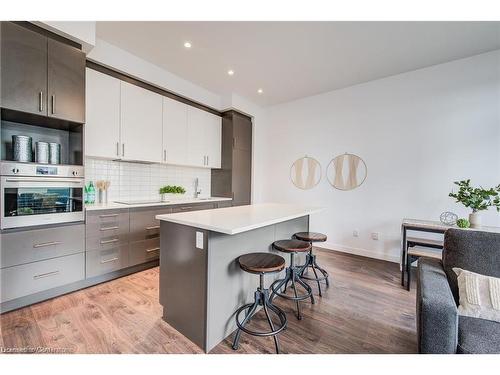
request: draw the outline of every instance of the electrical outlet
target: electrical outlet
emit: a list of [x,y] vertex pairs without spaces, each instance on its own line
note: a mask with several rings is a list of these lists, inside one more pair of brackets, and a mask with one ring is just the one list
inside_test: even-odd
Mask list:
[[353,229],[353,237],[359,237],[359,232],[356,228],[354,231]]
[[379,233],[377,232],[372,232],[371,234],[371,238],[374,240],[379,240]]

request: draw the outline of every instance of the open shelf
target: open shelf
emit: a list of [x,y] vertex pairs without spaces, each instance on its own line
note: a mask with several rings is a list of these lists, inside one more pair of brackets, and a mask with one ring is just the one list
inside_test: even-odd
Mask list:
[[[83,125],[79,124],[74,124],[59,126],[36,125],[17,122],[7,120],[2,111],[2,118],[0,124],[0,158],[4,161],[13,161],[12,135],[24,135],[32,138],[33,150],[37,141],[60,143],[61,147],[61,164],[78,165],[83,165]],[[33,162],[35,161],[33,156]]]

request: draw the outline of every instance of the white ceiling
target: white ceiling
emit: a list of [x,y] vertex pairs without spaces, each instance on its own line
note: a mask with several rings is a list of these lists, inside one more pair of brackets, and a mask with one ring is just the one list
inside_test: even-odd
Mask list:
[[[104,40],[168,70],[177,75],[220,95],[235,93],[261,105],[271,105],[340,88],[469,56],[500,48],[500,22],[172,22],[162,21],[158,22],[97,22],[97,36]],[[192,48],[188,50],[182,45],[186,41],[192,42]],[[227,73],[228,69],[233,69],[236,73],[231,78]],[[256,92],[260,87],[265,91],[260,95]]]

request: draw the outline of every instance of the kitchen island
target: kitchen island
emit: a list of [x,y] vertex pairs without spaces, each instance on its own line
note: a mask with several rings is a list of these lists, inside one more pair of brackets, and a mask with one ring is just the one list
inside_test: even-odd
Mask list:
[[[252,300],[259,281],[258,277],[241,271],[236,260],[240,255],[252,252],[274,252],[270,245],[276,240],[290,238],[294,233],[309,230],[309,216],[321,209],[290,204],[268,203],[201,211],[170,214],[157,216],[161,223],[160,235],[160,302],[163,307],[163,319],[172,326],[204,350],[208,352],[236,329],[234,314],[238,307]],[[272,280],[266,280],[268,286]]]

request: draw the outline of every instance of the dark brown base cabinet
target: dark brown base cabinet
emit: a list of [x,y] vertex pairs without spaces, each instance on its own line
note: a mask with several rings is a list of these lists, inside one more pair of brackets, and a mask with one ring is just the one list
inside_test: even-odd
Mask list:
[[81,50],[70,44],[60,40],[56,40],[47,35],[37,31],[35,27],[28,24],[26,26],[11,22],[1,22],[0,32],[1,64],[0,78],[2,83],[1,88],[1,101],[0,106],[5,109],[33,115],[77,123],[85,123],[85,55]]
[[222,129],[222,154],[221,169],[212,169],[211,182],[211,192],[214,196],[229,197],[233,199],[232,206],[247,205],[251,203],[251,181],[252,159],[252,119],[235,111],[228,111],[223,114]]

